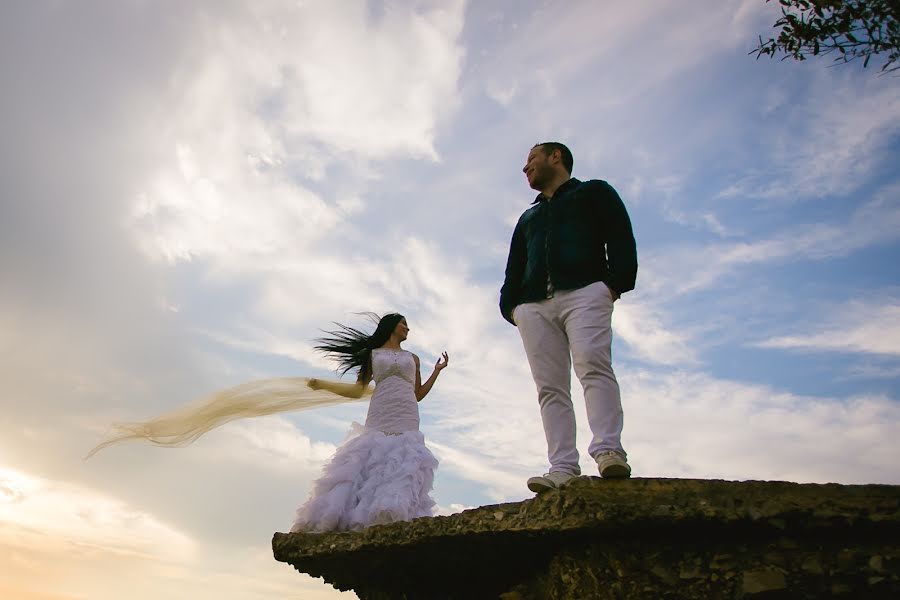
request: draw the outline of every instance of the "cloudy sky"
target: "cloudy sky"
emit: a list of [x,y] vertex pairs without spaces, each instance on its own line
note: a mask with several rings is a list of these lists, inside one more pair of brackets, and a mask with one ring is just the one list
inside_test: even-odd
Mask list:
[[[364,1],[223,2],[14,0],[0,5],[0,450],[0,596],[29,600],[350,598],[271,559],[270,535],[287,529],[323,463],[366,409],[365,403],[236,423],[211,433],[186,450],[123,444],[81,461],[113,421],[146,418],[233,383],[276,375],[329,375],[330,365],[311,352],[311,340],[334,320],[362,324],[354,311],[403,311],[412,329],[407,347],[421,355],[426,371],[444,348],[453,362],[421,407],[425,439],[441,461],[434,492],[442,512],[529,497],[523,481],[547,467],[533,384],[516,330],[500,318],[496,304],[512,226],[533,197],[520,170],[532,143],[562,140],[575,152],[575,177],[606,179],[621,193],[634,223],[640,261],[637,288],[616,304],[614,355],[626,416],[624,443],[637,477],[685,477],[897,484],[900,434],[900,82],[869,67],[756,60],[748,53],[777,17],[777,7],[755,0],[678,2]],[[581,403],[579,448],[589,441]]]

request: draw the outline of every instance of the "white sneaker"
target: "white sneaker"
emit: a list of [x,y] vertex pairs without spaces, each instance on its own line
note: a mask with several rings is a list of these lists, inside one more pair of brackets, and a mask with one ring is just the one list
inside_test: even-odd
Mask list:
[[559,471],[548,473],[542,476],[528,478],[527,485],[530,491],[537,493],[541,493],[553,489],[559,489],[578,476],[570,473]]
[[617,452],[613,451],[606,451],[599,454],[595,457],[601,477],[606,478],[628,478],[631,474],[631,468],[628,464],[624,456]]

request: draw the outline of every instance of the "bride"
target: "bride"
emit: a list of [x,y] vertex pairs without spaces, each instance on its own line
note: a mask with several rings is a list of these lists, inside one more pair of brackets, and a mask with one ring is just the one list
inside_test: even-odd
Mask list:
[[[419,357],[401,347],[410,332],[404,315],[392,313],[379,318],[370,314],[378,324],[372,335],[337,323],[339,329],[318,340],[315,348],[338,362],[341,374],[356,370],[356,384],[347,384],[323,379],[277,378],[246,383],[217,393],[199,402],[144,422],[117,424],[118,433],[92,449],[87,457],[112,444],[129,439],[143,439],[162,446],[182,446],[192,442],[209,430],[235,419],[328,405],[371,397],[365,425],[353,424],[348,438],[337,450],[314,485],[309,498],[297,511],[291,531],[319,532],[362,529],[371,525],[431,516],[435,504],[430,494],[438,461],[427,448],[419,428],[418,402],[426,396],[449,361],[448,353],[443,352],[429,378],[422,383]],[[375,383],[374,393],[368,385],[373,379]]]
[[[403,315],[392,313],[381,318],[374,333],[370,335],[345,326],[322,340],[316,348],[338,360],[343,372],[358,369],[357,385],[363,390],[373,378],[375,385],[364,427],[354,423],[349,438],[337,451],[314,486],[309,500],[298,509],[291,531],[357,530],[373,524],[431,516],[434,503],[430,495],[437,461],[425,445],[419,426],[418,404],[430,391],[440,373],[448,364],[448,355],[444,351],[427,381],[421,382],[419,357],[401,348],[410,330]],[[308,383],[312,389],[329,388],[328,383],[313,379]]]

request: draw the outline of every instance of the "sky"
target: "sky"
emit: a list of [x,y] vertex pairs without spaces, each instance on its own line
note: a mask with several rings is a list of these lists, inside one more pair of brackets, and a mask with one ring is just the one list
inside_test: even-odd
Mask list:
[[[623,440],[635,476],[900,484],[900,170],[900,81],[858,64],[757,60],[749,53],[778,17],[778,7],[759,0],[544,2],[509,0],[310,1],[14,0],[0,4],[0,487],[0,597],[26,600],[352,598],[271,558],[271,533],[287,530],[322,466],[367,409],[364,403],[232,423],[179,450],[127,443],[82,460],[115,421],[148,418],[221,388],[265,376],[333,376],[333,365],[312,351],[312,340],[335,321],[366,326],[356,311],[403,312],[412,330],[405,346],[421,357],[425,378],[443,349],[452,361],[420,408],[426,442],[441,462],[433,491],[441,514],[530,497],[524,481],[548,468],[535,391],[516,329],[501,318],[497,304],[512,227],[534,197],[521,171],[533,143],[558,140],[572,148],[578,179],[604,179],[619,191],[633,222],[640,264],[636,288],[615,304],[613,354],[625,412]],[[594,476],[582,396],[574,381],[582,470]]]

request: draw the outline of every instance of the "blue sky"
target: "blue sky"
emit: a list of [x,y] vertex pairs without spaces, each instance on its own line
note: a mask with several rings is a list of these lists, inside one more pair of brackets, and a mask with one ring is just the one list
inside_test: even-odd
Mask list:
[[[900,280],[897,267],[900,244],[900,90],[896,79],[854,66],[757,60],[747,53],[777,18],[777,8],[759,0],[690,2],[254,2],[133,2],[18,2],[0,6],[0,297],[0,375],[4,384],[0,425],[0,547],[10,559],[0,566],[0,595],[42,600],[122,598],[336,598],[345,596],[270,559],[270,534],[286,530],[321,466],[367,406],[360,404],[231,424],[178,451],[126,444],[81,462],[112,421],[151,416],[233,383],[275,375],[328,375],[332,366],[311,351],[311,340],[334,320],[360,324],[353,311],[403,311],[412,327],[408,345],[428,367],[445,348],[452,362],[420,409],[427,442],[441,461],[434,492],[442,512],[529,497],[523,481],[547,467],[533,384],[516,330],[501,319],[496,305],[512,226],[533,197],[520,170],[533,143],[560,139],[574,150],[576,177],[606,179],[620,192],[633,220],[639,255],[638,286],[616,305],[614,357],[625,409],[624,443],[636,476],[900,483]],[[578,391],[580,450],[589,440]]]

